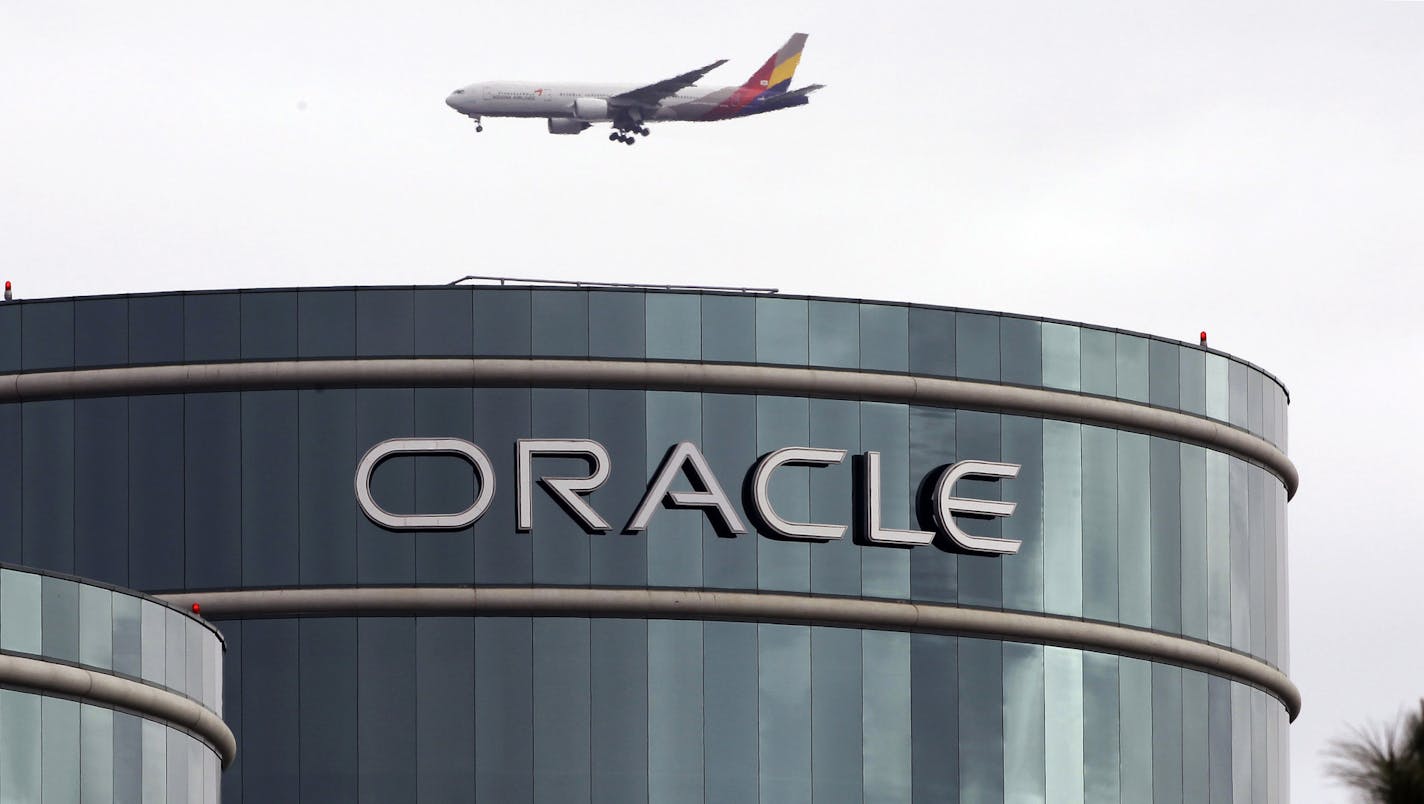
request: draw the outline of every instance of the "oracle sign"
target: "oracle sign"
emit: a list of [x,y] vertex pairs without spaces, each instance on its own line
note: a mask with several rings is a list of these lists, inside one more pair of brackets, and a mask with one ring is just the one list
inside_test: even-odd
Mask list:
[[[487,453],[471,442],[456,438],[395,438],[376,443],[359,461],[355,475],[355,492],[361,510],[374,523],[391,530],[461,529],[472,525],[488,510],[496,493],[495,473]],[[909,546],[930,544],[940,532],[963,550],[993,554],[1015,554],[1020,548],[1020,540],[970,535],[953,518],[957,514],[985,517],[1009,517],[1017,503],[953,496],[954,484],[964,478],[1000,479],[1017,477],[1021,465],[968,459],[940,468],[934,484],[931,508],[937,531],[887,528],[882,524],[881,453],[869,450],[863,454],[864,471],[853,489],[864,512],[863,533],[865,541],[878,545]],[[583,458],[591,471],[578,477],[537,475],[537,481],[591,534],[613,530],[607,519],[592,507],[586,495],[600,487],[612,473],[612,459],[603,444],[589,439],[519,439],[515,449],[517,530],[533,531],[534,460],[541,457]],[[474,501],[463,511],[443,514],[396,514],[385,510],[372,498],[371,481],[375,468],[388,457],[449,454],[466,460],[474,471],[478,488]],[[733,535],[749,532],[699,448],[685,440],[672,446],[649,482],[648,488],[622,532],[644,532],[660,505],[701,510],[719,527]],[[749,504],[767,534],[784,539],[822,541],[844,538],[847,523],[796,522],[786,519],[775,510],[769,491],[772,475],[783,466],[825,467],[841,463],[847,457],[847,450],[788,445],[763,455],[749,470]],[[694,490],[675,490],[671,487],[680,473],[686,473]]]

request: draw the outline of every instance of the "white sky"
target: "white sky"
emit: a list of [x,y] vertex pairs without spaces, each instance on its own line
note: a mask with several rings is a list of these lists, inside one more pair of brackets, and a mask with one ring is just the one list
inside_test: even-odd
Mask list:
[[[1292,729],[1294,802],[1345,801],[1321,776],[1321,746],[1350,722],[1385,718],[1424,693],[1420,608],[1420,417],[1414,412],[1424,360],[1419,310],[1424,166],[1424,2],[1151,5],[1121,3],[729,2],[698,6],[645,0],[382,4],[250,2],[32,3],[0,0],[0,272],[24,297],[218,287],[444,282],[469,273],[667,283],[774,286],[790,291],[982,307],[1120,326],[1190,341],[1206,328],[1213,344],[1273,370],[1292,390],[1292,452],[1304,479],[1291,511],[1292,675],[1305,694],[1305,713]],[[724,57],[733,60],[707,83],[739,83],[795,30],[812,33],[796,83],[828,83],[808,108],[716,125],[664,125],[633,149],[595,132],[551,138],[540,121],[488,120],[483,135],[442,103],[453,87],[490,78],[651,82]]]

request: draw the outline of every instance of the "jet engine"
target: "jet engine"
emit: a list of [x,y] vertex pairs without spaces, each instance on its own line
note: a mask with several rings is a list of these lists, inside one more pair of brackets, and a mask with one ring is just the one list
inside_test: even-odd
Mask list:
[[548,129],[549,133],[559,135],[575,135],[590,127],[590,123],[579,120],[564,118],[548,118]]
[[596,98],[577,98],[573,104],[574,116],[580,120],[609,120],[609,105],[606,99]]

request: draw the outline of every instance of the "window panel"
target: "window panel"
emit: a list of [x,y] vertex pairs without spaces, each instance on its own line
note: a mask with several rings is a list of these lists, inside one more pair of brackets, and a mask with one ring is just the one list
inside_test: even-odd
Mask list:
[[0,649],[21,653],[40,654],[42,650],[42,612],[41,575],[4,569],[0,571]]
[[129,549],[130,585],[141,590],[181,589],[184,583],[184,518],[182,506],[175,502],[184,500],[184,398],[178,394],[129,398]]
[[701,299],[701,358],[708,361],[731,362],[754,362],[756,358],[756,299],[749,296],[735,296],[703,295]]
[[756,301],[756,319],[757,361],[763,363],[795,365],[807,365],[809,357],[809,336],[808,303],[805,299],[758,297]]
[[414,351],[417,356],[467,356],[473,353],[473,289],[466,287],[444,287],[440,288],[417,288],[413,292],[414,328]]
[[1083,392],[1105,396],[1117,396],[1117,360],[1116,356],[1117,342],[1115,333],[1107,331],[1084,327],[1080,331],[1081,388]]
[[475,354],[482,356],[527,356],[531,354],[532,321],[531,316],[531,292],[523,289],[479,288],[474,291],[473,333]]
[[[642,620],[620,620],[592,619],[590,647],[591,735],[591,801],[597,804],[624,804],[628,801],[648,801],[649,718],[648,713],[648,623]],[[743,750],[749,750],[752,741],[747,740]]]
[[1179,371],[1180,408],[1184,412],[1200,415],[1206,415],[1207,409],[1206,360],[1207,353],[1200,349],[1186,346],[1178,347]]
[[[759,736],[758,625],[752,623],[706,622],[703,626],[704,727],[705,802],[741,802],[759,800],[759,756],[765,758],[768,746]],[[803,742],[801,746],[771,746],[773,754],[789,754],[794,758],[811,751],[808,735],[799,735]],[[761,665],[764,672],[775,672],[771,666]],[[781,732],[787,730],[789,724],[779,723]],[[766,709],[761,716],[771,716],[772,710]]]
[[533,623],[533,716],[534,736],[533,759],[534,801],[552,804],[589,800],[591,796],[590,633],[588,620],[579,618],[534,618]]
[[476,799],[510,803],[531,802],[533,797],[532,662],[532,626],[529,618],[477,618],[475,622],[477,649],[475,654],[476,736]]
[[44,575],[41,579],[42,604],[41,608],[42,634],[41,652],[44,656],[71,662],[79,661],[79,584],[63,579]]
[[1207,583],[1208,624],[1206,638],[1215,643],[1228,646],[1232,644],[1232,595],[1231,492],[1228,455],[1212,450],[1205,450],[1206,471]]
[[903,372],[908,370],[909,355],[908,310],[902,306],[871,304],[861,304],[859,314],[860,343],[859,348],[860,367],[869,370]]
[[[244,513],[241,497],[244,465],[250,460],[260,461],[263,456],[248,454],[245,448],[257,433],[265,431],[268,421],[249,423],[242,405],[243,393],[192,393],[184,399],[184,475],[183,492],[185,588],[232,588],[244,583],[242,560]],[[280,506],[282,491],[291,488],[291,483],[275,488],[275,500],[263,500],[264,505]],[[264,461],[275,482],[284,479],[281,467]],[[291,532],[273,534],[290,540]]]
[[1081,424],[1043,419],[1043,528],[1044,610],[1049,613],[1078,617],[1084,614],[1083,449]]
[[[756,540],[757,558],[757,589],[805,592],[810,590],[810,543],[805,541],[762,537]],[[756,452],[762,456],[780,447],[809,444],[809,410],[806,398],[758,396],[756,400]],[[772,475],[768,489],[768,495],[774,510],[782,517],[793,522],[806,522],[810,515],[810,473],[817,470],[808,467],[786,466]],[[755,538],[750,534],[744,538]]]
[[958,376],[962,378],[996,381],[1000,380],[1000,318],[996,315],[961,312],[956,315],[956,364]]
[[675,621],[653,620],[648,622],[649,778],[649,801],[694,801],[704,796],[703,685],[703,623],[696,621]]
[[237,293],[215,293],[211,294],[186,294],[182,297],[184,308],[184,361],[189,362],[205,362],[235,360],[241,355],[241,320],[240,297]]
[[[358,688],[357,621],[353,619],[302,620],[299,669],[300,731],[300,800],[315,799],[357,801],[357,775],[350,770],[358,765]],[[469,767],[473,750],[471,746],[466,752],[464,766]],[[459,697],[451,696],[444,703],[453,708]],[[466,782],[460,789],[468,792],[472,786]],[[406,780],[413,790],[415,780]]]
[[959,676],[959,800],[964,802],[999,801],[1004,799],[1003,660],[1002,653],[1003,643],[996,641],[962,638],[958,642]]
[[910,800],[912,780],[911,751],[911,634],[898,632],[866,630],[862,632],[864,677],[863,744],[863,789],[866,802],[904,802]]
[[824,301],[810,301],[809,306],[809,361],[812,365],[854,369],[861,366],[860,343],[860,305],[848,302]]
[[856,527],[851,491],[855,482],[854,457],[860,450],[860,404],[851,400],[809,399],[808,403],[809,421],[809,444],[823,448],[847,450],[847,457],[838,465],[817,468],[810,476],[810,502],[813,521],[847,525],[847,530],[841,539],[813,546],[810,552],[810,584],[813,592],[859,596],[861,589],[860,547],[854,542]]
[[955,801],[959,788],[958,678],[957,641],[954,637],[925,634],[910,634],[911,742],[912,797],[914,801]]
[[1044,663],[1045,734],[1046,802],[1050,804],[1084,804],[1086,789],[1085,770],[1086,766],[1085,741],[1086,737],[1084,655],[1082,651],[1049,646],[1042,648]]
[[1046,739],[1044,650],[1043,646],[1005,643],[1003,647],[1003,694],[1005,801],[1043,801],[1046,796]]
[[[301,431],[302,391],[264,391],[241,393],[241,419],[240,456],[231,456],[226,464],[234,469],[223,479],[234,494],[241,488],[241,582],[248,586],[278,586],[296,584],[301,576],[302,472],[301,451],[318,451],[324,443],[304,445],[306,434]],[[208,528],[194,521],[189,533],[206,534]],[[238,542],[223,527],[224,541]],[[337,540],[337,534],[323,534],[317,538]],[[322,426],[316,428],[323,440],[328,431]],[[343,468],[349,473],[353,464],[343,461]],[[330,511],[317,516],[335,520]],[[321,468],[311,467],[309,474],[321,473]],[[352,496],[351,488],[346,488],[346,496]]]
[[532,353],[539,356],[586,357],[589,353],[589,300],[585,291],[546,290],[536,290],[531,293],[532,339]]
[[22,370],[29,371],[72,368],[74,361],[74,316],[73,301],[48,301],[44,302],[29,302],[20,306],[23,330],[22,347]]
[[41,802],[42,790],[41,740],[35,738],[42,733],[41,696],[10,690],[0,690],[0,800],[19,802]]
[[356,292],[349,290],[303,290],[298,293],[298,352],[301,357],[324,358],[353,357],[356,353]]
[[1081,388],[1080,347],[1080,328],[1073,325],[1046,322],[1042,324],[1042,374],[1044,387],[1076,391]]
[[137,296],[129,298],[128,313],[128,344],[129,362],[134,365],[181,362],[184,354],[184,325],[183,298],[180,294],[159,296]]
[[116,787],[114,730],[113,725],[115,712],[106,708],[83,704],[80,713],[80,800],[86,804],[106,804],[110,802],[127,800],[118,797]]
[[24,405],[22,432],[22,471],[21,496],[24,515],[22,519],[22,564],[62,572],[72,572],[74,557],[74,421],[72,400],[32,401]]
[[408,289],[364,289],[356,294],[357,327],[356,332],[357,356],[412,356],[414,352],[414,330],[413,291]]
[[1208,755],[1210,740],[1208,725],[1209,710],[1208,677],[1205,673],[1182,670],[1182,797],[1185,802],[1210,802],[1209,767]]
[[358,744],[357,757],[359,801],[386,804],[391,802],[416,801],[416,741],[410,738],[416,731],[415,621],[408,617],[368,617],[358,619]]
[[79,645],[78,660],[81,664],[110,670],[113,666],[113,620],[112,599],[115,594],[106,589],[88,585],[79,585]]
[[165,632],[164,683],[170,689],[181,693],[185,692],[186,674],[186,642],[185,615],[162,606]]
[[1038,386],[1043,384],[1042,328],[1039,321],[1007,316],[1000,319],[1001,359],[1001,378],[1003,382],[1023,385]]
[[[474,618],[416,618],[416,790],[422,800],[460,801],[474,793],[474,706]],[[579,756],[570,756],[570,764],[577,764]],[[570,663],[567,673],[576,670]]]
[[[863,666],[861,633],[851,629],[824,627],[811,627],[811,771],[814,801],[854,804],[862,801]],[[955,743],[951,742],[940,747],[953,752]]]
[[241,357],[250,360],[262,360],[296,357],[299,352],[298,321],[298,294],[294,292],[258,292],[246,291],[241,294]]
[[1230,420],[1228,360],[1219,354],[1204,353],[1205,401],[1206,415],[1217,420],[1226,421]]
[[1117,396],[1123,399],[1141,402],[1147,402],[1149,398],[1148,364],[1148,348],[1146,339],[1119,333],[1116,337]]
[[1121,797],[1124,802],[1152,801],[1153,793],[1153,756],[1152,663],[1123,657],[1119,662],[1120,707]]
[[[76,368],[121,365],[128,361],[128,298],[108,298],[79,299],[74,302],[74,364]],[[4,339],[4,325],[0,322],[0,340]],[[3,364],[4,360],[0,358],[0,372],[8,371]],[[15,342],[18,347],[18,336]]]
[[1247,369],[1247,421],[1246,426],[1249,431],[1256,434],[1261,434],[1264,430],[1264,387],[1265,381],[1261,373],[1253,369]]
[[[300,791],[299,741],[300,735],[299,673],[273,672],[273,668],[296,668],[299,657],[298,620],[282,620],[247,620],[242,623],[241,654],[242,677],[241,700],[242,752],[245,756],[241,774],[243,794],[250,801],[297,801]],[[148,747],[145,743],[145,763],[148,758]]]
[[1183,801],[1183,766],[1182,669],[1162,664],[1153,664],[1151,672],[1152,694],[1152,751],[1151,761],[1153,802],[1166,802],[1173,804]]
[[[75,573],[84,577],[124,586],[128,586],[129,524],[128,474],[129,470],[129,401],[125,398],[97,398],[74,400],[74,440],[75,474],[74,481]],[[5,483],[4,458],[0,455],[0,484]],[[6,503],[0,491],[0,510]],[[0,427],[4,427],[3,416],[0,412]]]
[[1231,647],[1244,652],[1250,652],[1251,644],[1250,534],[1249,529],[1248,464],[1232,456],[1229,460],[1230,506],[1229,537],[1230,541],[1231,613]]
[[113,671],[132,677],[140,677],[142,673],[143,652],[142,647],[142,603],[138,598],[115,592],[111,595],[112,615],[112,629]]
[[1171,409],[1178,409],[1182,404],[1181,381],[1181,370],[1178,345],[1154,339],[1149,342],[1148,364],[1149,368],[1149,395],[1148,400],[1151,404]]
[[1182,581],[1181,493],[1182,489],[1180,443],[1153,436],[1150,440],[1150,499],[1151,562],[1150,583],[1152,626],[1158,630],[1181,633],[1182,628]]
[[20,370],[22,365],[22,339],[21,314],[22,306],[17,304],[0,305],[0,373],[12,373]]
[[1119,616],[1122,623],[1150,628],[1152,613],[1152,578],[1150,476],[1150,440],[1148,436],[1120,431],[1117,435],[1118,501],[1118,564]]
[[[784,802],[811,802],[810,707],[810,632],[806,626],[763,624],[756,627],[760,671],[758,675],[758,708],[760,768],[759,780],[761,800]],[[737,800],[750,800],[750,796]]]
[[589,340],[589,356],[596,358],[641,358],[645,356],[645,328],[646,318],[644,293],[638,292],[612,291],[589,291],[588,296]]
[[[0,404],[0,560],[19,563],[22,559],[22,528],[21,524],[23,463],[21,446],[22,436],[21,404]],[[0,340],[0,350],[5,346]]]
[[1250,373],[1247,367],[1231,360],[1227,366],[1229,401],[1229,422],[1236,427],[1246,428],[1249,420],[1249,397]]
[[646,298],[646,338],[645,351],[648,358],[674,360],[701,360],[701,299],[695,295],[685,294],[647,293]]
[[1182,633],[1201,640],[1208,637],[1208,514],[1206,484],[1206,449],[1194,445],[1182,444],[1180,448],[1181,576]]
[[953,377],[956,373],[956,339],[957,325],[955,312],[948,310],[917,308],[910,308],[908,315],[909,371],[915,374],[944,377]]
[[[356,526],[359,513],[352,488],[352,470],[361,454],[375,444],[363,444],[358,453],[356,438],[356,389],[298,390],[298,526],[300,535],[297,550],[300,582],[304,584],[348,584],[357,582]],[[245,489],[245,497],[255,490]]]
[[141,723],[142,757],[142,804],[164,804],[167,800],[167,730],[159,723],[144,718]]

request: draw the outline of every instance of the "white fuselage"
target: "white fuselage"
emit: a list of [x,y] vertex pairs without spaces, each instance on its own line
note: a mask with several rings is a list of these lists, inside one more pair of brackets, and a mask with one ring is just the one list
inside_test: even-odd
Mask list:
[[[548,83],[505,81],[492,81],[472,84],[458,89],[447,97],[446,103],[457,111],[472,117],[496,117],[606,119],[581,117],[574,112],[579,99],[602,100],[636,89],[638,85],[628,84],[581,83]],[[694,86],[679,91],[663,100],[659,107],[645,118],[651,120],[691,120],[701,118],[738,88],[734,87],[702,88]]]

